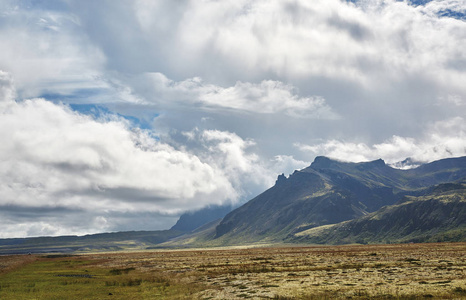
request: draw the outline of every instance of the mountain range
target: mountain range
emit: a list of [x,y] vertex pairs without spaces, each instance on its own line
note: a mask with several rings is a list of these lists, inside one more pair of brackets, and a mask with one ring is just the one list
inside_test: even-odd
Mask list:
[[409,169],[399,169],[389,166],[381,159],[369,162],[353,163],[340,161],[320,156],[307,168],[296,171],[288,177],[283,174],[278,176],[275,185],[236,209],[229,206],[210,207],[200,211],[184,214],[171,229],[166,231],[110,233],[80,237],[52,237],[21,239],[0,239],[0,253],[10,253],[20,248],[22,252],[35,250],[45,252],[51,249],[55,251],[120,250],[129,248],[144,249],[156,247],[196,247],[257,244],[295,243],[304,244],[390,243],[411,242],[466,241],[466,157],[444,159]]
[[242,206],[232,211],[216,224],[195,234],[187,235],[186,239],[180,238],[173,245],[232,245],[250,243],[278,243],[282,242],[303,243],[388,243],[395,242],[451,240],[465,240],[466,210],[465,190],[466,168],[466,157],[445,159],[422,165],[416,168],[404,170],[390,167],[381,159],[369,162],[355,163],[343,162],[324,157],[317,157],[309,167],[295,172],[287,178],[283,174],[278,177],[275,185]]

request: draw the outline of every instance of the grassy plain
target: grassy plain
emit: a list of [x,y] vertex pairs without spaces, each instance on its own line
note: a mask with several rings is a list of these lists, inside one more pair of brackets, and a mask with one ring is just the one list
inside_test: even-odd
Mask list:
[[281,247],[180,250],[163,250],[147,252],[121,252],[75,255],[44,255],[0,256],[0,299],[246,299],[429,299],[457,299],[466,298],[466,243],[433,243],[429,244]]

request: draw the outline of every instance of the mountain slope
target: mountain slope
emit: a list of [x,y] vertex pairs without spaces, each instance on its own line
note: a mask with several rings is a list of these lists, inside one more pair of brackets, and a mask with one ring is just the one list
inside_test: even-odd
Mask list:
[[287,240],[295,242],[334,244],[355,243],[417,242],[460,241],[466,241],[466,182],[442,184],[428,190],[421,196],[416,197],[408,196],[398,204],[384,207],[377,211],[357,219],[337,224],[314,228],[294,234]]
[[354,218],[365,213],[364,206],[355,200],[355,198],[331,185],[328,181],[317,174],[310,172],[296,172],[287,179],[280,177],[275,186],[260,195],[227,215],[217,227],[216,232],[216,238],[224,236],[223,238],[236,236],[244,241],[248,240],[252,241],[259,238],[278,239],[287,235],[289,231],[301,225],[314,226],[338,222]]
[[357,218],[376,211],[384,206],[391,205],[408,195],[419,196],[432,185],[457,180],[466,176],[466,157],[438,161],[410,170],[401,170],[392,168],[380,160],[361,163],[349,163],[337,161],[324,157],[317,157],[309,167],[300,171],[296,171],[288,178],[281,175],[274,186],[242,206],[227,214],[217,227],[215,238],[225,244],[245,243],[262,241],[267,242],[281,241],[288,236],[306,229],[340,222]]

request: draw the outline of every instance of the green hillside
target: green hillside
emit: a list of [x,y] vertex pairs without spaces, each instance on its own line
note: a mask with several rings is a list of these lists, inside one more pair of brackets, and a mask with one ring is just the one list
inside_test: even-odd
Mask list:
[[333,225],[324,226],[302,231],[294,234],[288,238],[288,241],[309,243],[328,244],[363,243],[384,243],[419,242],[466,241],[466,182],[459,183],[449,183],[436,186],[428,190],[421,196],[416,197],[412,196],[405,197],[401,203],[384,207],[375,212],[359,218]]

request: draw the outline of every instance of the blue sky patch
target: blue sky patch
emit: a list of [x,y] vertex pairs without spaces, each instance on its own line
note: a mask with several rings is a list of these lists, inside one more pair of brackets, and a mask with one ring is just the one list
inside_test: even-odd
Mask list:
[[129,120],[133,127],[137,127],[143,129],[151,129],[151,125],[147,122],[133,116],[119,114],[111,111],[106,107],[100,105],[92,104],[69,104],[69,107],[74,111],[78,112],[82,114],[91,116],[96,119],[104,118],[107,116],[116,116]]

